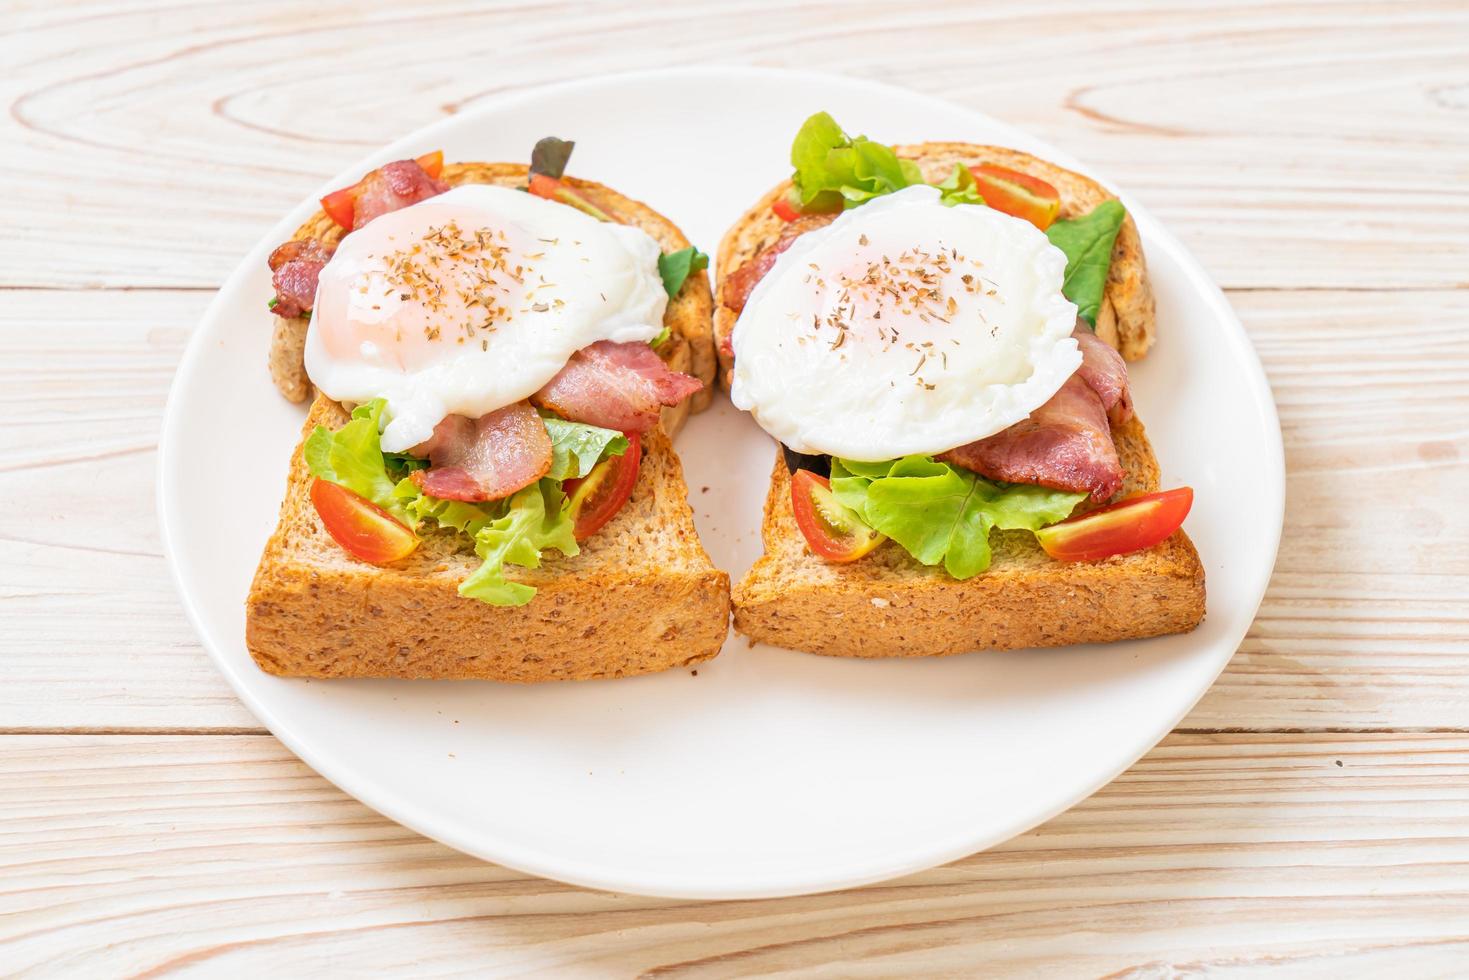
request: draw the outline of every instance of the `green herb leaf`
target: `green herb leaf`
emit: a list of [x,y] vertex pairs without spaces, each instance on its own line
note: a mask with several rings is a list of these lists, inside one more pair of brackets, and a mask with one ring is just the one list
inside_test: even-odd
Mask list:
[[910,456],[897,460],[877,463],[832,459],[831,486],[837,501],[859,513],[870,526],[896,541],[925,566],[941,564],[955,579],[966,579],[987,570],[992,559],[988,539],[991,528],[1035,530],[1065,518],[1086,496],[1033,486],[999,484],[927,456]]
[[691,246],[672,253],[659,254],[658,269],[667,293],[670,298],[676,297],[690,274],[707,269],[710,256]]
[[532,152],[529,170],[532,175],[539,174],[559,180],[563,175],[575,144],[574,141],[564,140],[554,137],[546,137],[537,142]]
[[1045,232],[1049,240],[1067,256],[1067,263],[1062,290],[1064,295],[1078,306],[1078,315],[1094,328],[1107,281],[1116,237],[1125,217],[1125,209],[1119,201],[1110,198],[1082,217],[1054,222]]
[[650,347],[655,349],[660,347],[670,339],[672,335],[672,327],[665,325],[655,337],[648,342]]
[[547,477],[554,480],[562,480],[585,477],[604,456],[620,456],[628,449],[629,441],[624,434],[616,430],[550,417],[542,417],[552,441],[553,461]]

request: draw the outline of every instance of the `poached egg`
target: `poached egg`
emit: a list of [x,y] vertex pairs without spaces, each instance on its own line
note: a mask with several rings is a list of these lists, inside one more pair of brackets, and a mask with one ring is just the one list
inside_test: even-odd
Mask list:
[[379,217],[345,237],[321,273],[304,351],[307,376],[329,398],[354,404],[385,397],[389,421],[382,434],[382,449],[401,452],[430,438],[437,423],[449,414],[476,418],[530,396],[551,380],[577,351],[599,341],[649,341],[660,333],[668,298],[658,271],[659,244],[640,228],[599,221],[574,208],[513,189],[488,185],[467,185]]
[[912,454],[937,454],[994,434],[1023,419],[1049,399],[1078,368],[1083,358],[1072,335],[1078,310],[1061,292],[1067,258],[1032,224],[980,205],[945,206],[936,187],[909,187],[842,213],[830,224],[803,234],[782,254],[752,292],[733,330],[734,366],[731,397],[736,407],[750,411],[762,428],[797,452],[879,462]]

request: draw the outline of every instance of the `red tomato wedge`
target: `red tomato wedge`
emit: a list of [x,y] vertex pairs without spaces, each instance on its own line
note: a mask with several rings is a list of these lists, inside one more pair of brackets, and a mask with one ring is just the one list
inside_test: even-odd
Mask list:
[[838,502],[832,493],[828,479],[808,470],[798,469],[791,476],[792,509],[798,526],[813,552],[829,562],[852,562],[869,553],[885,539],[884,535],[867,526],[855,512]]
[[970,168],[979,192],[988,206],[1007,214],[1027,220],[1043,231],[1051,225],[1059,214],[1060,196],[1056,188],[1047,182],[1030,175],[992,164],[983,164]]
[[562,181],[543,174],[532,174],[529,181],[529,192],[533,195],[566,204],[576,208],[601,221],[612,221],[610,216]]
[[372,502],[337,484],[315,478],[310,491],[311,500],[328,533],[342,548],[355,557],[374,564],[383,564],[407,557],[418,545],[418,540],[412,531]]
[[616,515],[629,498],[636,484],[641,458],[640,439],[638,433],[626,433],[630,444],[621,456],[611,456],[599,462],[585,478],[566,481],[563,488],[570,498],[570,514],[574,524],[573,534],[577,541],[583,541],[598,531]]
[[791,222],[801,216],[801,212],[797,205],[791,201],[791,195],[781,195],[772,206],[772,210],[782,221]]
[[[360,182],[332,192],[320,199],[323,210],[333,221],[346,230],[351,231],[353,227],[355,203]],[[415,160],[429,177],[437,179],[443,168],[443,152],[438,150],[420,156]]]
[[1194,493],[1188,486],[1128,499],[1041,529],[1035,533],[1042,547],[1051,558],[1068,561],[1092,561],[1149,548],[1167,539],[1180,527],[1191,508]]

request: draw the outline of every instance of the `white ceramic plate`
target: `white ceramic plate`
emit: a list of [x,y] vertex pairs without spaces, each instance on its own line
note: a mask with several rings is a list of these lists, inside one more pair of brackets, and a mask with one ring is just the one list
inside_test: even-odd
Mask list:
[[[1180,720],[1226,664],[1254,616],[1274,561],[1283,511],[1283,460],[1276,413],[1257,357],[1225,299],[1183,247],[1133,200],[1158,301],[1159,344],[1133,371],[1135,398],[1163,466],[1163,485],[1192,484],[1197,499],[1187,525],[1207,568],[1209,602],[1206,623],[1191,635],[1102,646],[896,661],[835,660],[757,646],[732,636],[719,658],[698,668],[635,679],[526,687],[479,682],[307,681],[274,678],[257,670],[244,647],[244,597],[263,545],[272,529],[303,410],[280,399],[266,375],[268,252],[316,208],[313,195],[262,238],[221,290],[189,344],[171,395],[161,445],[159,505],[165,544],[185,606],[210,652],[240,697],[286,745],[338,786],[395,820],[463,851],[528,872],[592,887],[669,897],[732,898],[804,893],[871,882],[956,859],[1024,831],[1083,799],[1135,761]],[[450,160],[525,160],[536,139],[549,133],[577,139],[572,171],[652,203],[708,252],[749,203],[787,173],[788,142],[806,115],[826,108],[848,129],[890,141],[961,140],[1019,146],[1079,170],[1088,169],[1017,130],[964,108],[894,88],[826,75],[710,68],[597,78],[508,95],[428,127],[356,163],[321,187],[343,186],[376,164],[442,147]],[[769,439],[721,398],[679,437],[701,536],[715,563],[737,579],[759,554],[758,529],[771,452]]]

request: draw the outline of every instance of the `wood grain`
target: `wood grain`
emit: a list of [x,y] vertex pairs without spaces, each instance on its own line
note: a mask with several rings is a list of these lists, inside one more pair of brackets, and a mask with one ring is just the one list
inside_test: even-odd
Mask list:
[[[586,976],[1115,975],[1460,976],[1469,957],[1469,508],[1469,235],[1469,8],[1457,2],[963,2],[509,2],[133,3],[0,1],[0,177],[7,191],[0,254],[0,748],[0,969],[22,975],[424,973]],[[326,175],[402,133],[517,87],[611,71],[683,64],[754,64],[830,70],[897,83],[984,110],[1064,146],[1140,197],[1226,287],[1264,361],[1280,410],[1288,464],[1287,516],[1279,563],[1258,618],[1229,668],[1177,732],[1116,782],[1064,816],[991,852],[883,886],[807,898],[745,903],[675,903],[588,892],[474,861],[399,828],[332,788],[261,731],[205,657],[174,596],[152,516],[156,441],[168,385],[191,328],[243,251]]]
[[9,789],[0,802],[0,961],[13,971],[149,976],[185,971],[234,976],[454,972],[470,966],[480,975],[743,977],[798,967],[826,976],[972,973],[982,963],[988,975],[1215,975],[1288,965],[1310,976],[1378,975],[1448,976],[1469,952],[1469,738],[1459,735],[1379,736],[1173,736],[1107,789],[1065,815],[993,851],[884,885],[823,896],[739,903],[686,903],[591,892],[534,879],[464,857],[383,820],[327,784],[268,737],[11,737],[0,741],[0,763]]
[[681,64],[742,63],[828,69],[892,82],[977,107],[1058,142],[1137,194],[1188,244],[1223,285],[1237,287],[1459,287],[1469,282],[1469,192],[1464,185],[1469,83],[1464,68],[1469,12],[1462,4],[1157,2],[1143,5],[938,0],[911,6],[872,4],[858,17],[845,7],[775,0],[666,4],[422,3],[325,3],[179,4],[158,1],[121,6],[24,4],[0,40],[0,94],[11,111],[0,123],[0,177],[9,191],[10,231],[0,242],[0,285],[216,286],[258,236],[322,180],[370,148],[510,88],[602,72]]

